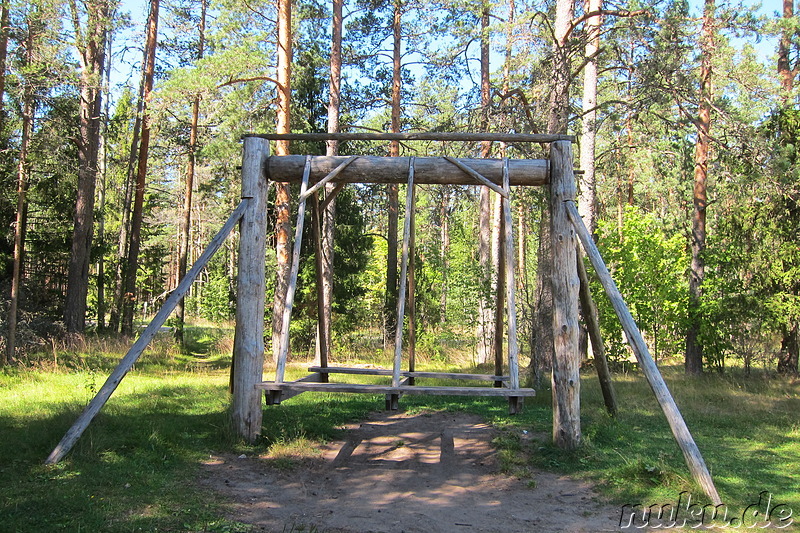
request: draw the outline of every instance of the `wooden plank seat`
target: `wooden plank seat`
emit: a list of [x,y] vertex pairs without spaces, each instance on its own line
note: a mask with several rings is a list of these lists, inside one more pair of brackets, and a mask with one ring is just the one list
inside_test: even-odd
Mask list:
[[535,396],[537,392],[532,389],[510,389],[506,387],[458,387],[436,386],[432,387],[404,385],[399,386],[356,383],[321,383],[309,381],[290,381],[279,383],[265,381],[255,385],[257,389],[262,389],[268,392],[267,397],[267,404],[273,405],[304,392],[346,392],[364,394],[384,394],[400,396],[406,394],[426,394],[436,396],[473,396],[505,398],[518,398]]
[[[510,380],[510,376],[499,376],[483,374],[450,373],[440,372],[400,371],[402,377],[423,378],[465,380],[495,381],[506,382]],[[314,366],[308,368],[309,372],[325,374],[375,375],[376,376],[393,376],[393,370],[380,368],[331,367],[320,367]]]
[[512,389],[508,388],[482,387],[430,386],[399,386],[372,384],[324,383],[305,381],[295,381],[282,383],[268,382],[256,383],[255,388],[270,391],[296,391],[339,392],[373,394],[416,394],[439,395],[457,395],[499,397],[528,397],[535,396],[535,390],[527,388]]
[[[327,392],[373,394],[386,394],[387,409],[397,409],[397,401],[402,395],[411,394],[494,397],[510,398],[516,406],[522,398],[535,396],[535,390],[528,388],[509,389],[508,377],[487,375],[434,372],[403,372],[403,379],[398,386],[378,384],[335,383],[323,382],[322,376],[331,373],[337,373],[355,375],[372,375],[392,377],[392,370],[377,368],[311,367],[312,374],[291,382],[275,382],[267,381],[255,384],[255,388],[266,391],[266,405],[274,405],[305,392]],[[412,377],[451,379],[472,379],[490,381],[503,381],[503,387],[433,386],[424,386],[410,385],[408,379]]]

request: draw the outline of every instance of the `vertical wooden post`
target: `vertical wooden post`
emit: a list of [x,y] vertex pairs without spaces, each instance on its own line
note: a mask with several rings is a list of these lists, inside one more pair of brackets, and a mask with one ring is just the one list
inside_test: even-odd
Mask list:
[[245,137],[243,148],[242,171],[242,198],[247,198],[249,203],[240,225],[239,262],[237,280],[236,330],[234,346],[233,394],[231,415],[233,428],[236,434],[249,442],[255,441],[260,434],[262,421],[261,392],[255,388],[255,384],[263,381],[265,285],[265,259],[267,208],[267,181],[264,170],[269,153],[269,141],[256,137]]
[[405,303],[407,284],[407,274],[409,258],[411,223],[412,219],[409,215],[414,208],[414,190],[415,158],[411,157],[409,160],[409,169],[407,189],[406,210],[404,225],[399,293],[397,307],[397,326],[395,334],[395,354],[393,368],[393,372],[392,387],[400,387],[401,375],[402,347],[403,328],[405,311]]
[[[312,156],[307,155],[301,185],[297,219],[294,240],[292,248],[292,257],[283,311],[282,326],[280,331],[278,356],[275,382],[280,383],[284,381],[285,371],[289,349],[289,338],[290,324],[297,284],[297,279],[299,271],[300,256],[305,216],[306,200],[306,192],[308,188],[311,166]],[[279,393],[273,401],[278,404],[280,399]]]
[[[412,184],[412,209],[407,215],[410,219],[409,252],[408,275],[408,315],[409,319],[408,328],[408,368],[409,372],[415,372],[416,330],[416,283],[415,268],[416,240],[415,235],[416,231],[415,214],[416,185]],[[408,385],[414,385],[414,378],[410,377],[408,380]]]
[[[505,192],[505,196],[502,201],[503,213],[503,229],[505,236],[504,246],[505,250],[505,276],[507,300],[508,328],[508,344],[509,386],[512,390],[520,388],[519,375],[519,365],[518,361],[519,351],[517,332],[516,298],[515,261],[513,225],[510,202],[511,195],[508,158],[503,159],[503,188]],[[509,414],[515,414],[520,411],[522,398],[511,396],[509,400]]]
[[580,415],[580,389],[578,331],[578,294],[580,282],[577,272],[576,253],[577,239],[574,228],[568,216],[565,201],[575,201],[576,189],[572,163],[572,147],[570,141],[556,141],[551,144],[550,160],[551,168],[550,192],[551,228],[553,267],[552,276],[554,355],[552,377],[553,411],[553,440],[558,447],[569,450],[577,447],[581,440]]
[[[324,368],[328,367],[328,329],[324,326],[325,318],[324,275],[323,276],[324,260],[323,253],[321,219],[323,212],[320,208],[319,194],[315,192],[313,195],[312,213],[313,235],[315,243],[316,289],[317,301],[317,338],[319,358],[318,366]],[[328,382],[328,373],[321,373],[321,382]]]

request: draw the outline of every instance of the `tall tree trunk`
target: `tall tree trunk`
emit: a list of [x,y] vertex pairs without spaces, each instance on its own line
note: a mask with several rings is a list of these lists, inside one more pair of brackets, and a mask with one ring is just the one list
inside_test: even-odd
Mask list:
[[[105,243],[105,212],[108,166],[108,157],[107,142],[110,111],[110,97],[104,101],[104,109],[102,120],[100,151],[99,160],[101,180],[98,195],[98,242]],[[99,332],[106,329],[105,321],[107,309],[106,286],[106,270],[105,253],[99,253],[97,261],[97,326]],[[111,52],[113,37],[113,32],[108,32],[106,36],[106,48],[105,83],[106,87],[111,87],[111,68],[112,56]],[[113,19],[113,12],[109,15]]]
[[[191,216],[196,160],[198,128],[200,109],[200,95],[196,94],[193,99],[188,152],[188,157],[185,183],[184,202],[180,229],[176,286],[185,277],[187,268],[191,228]],[[204,55],[207,0],[201,0],[201,11],[198,32],[198,46],[196,59],[201,60]],[[185,298],[182,298],[176,307],[177,325],[175,332],[176,340],[184,345]]]
[[[394,342],[397,325],[398,282],[397,261],[398,243],[399,189],[398,184],[388,184],[387,255],[386,294],[384,313],[385,317],[384,346],[389,347]],[[394,0],[394,7],[392,28],[393,32],[393,72],[391,92],[391,127],[392,133],[399,133],[401,128],[401,36],[402,0]],[[399,141],[390,141],[390,157],[397,157],[401,154]]]
[[[791,62],[790,57],[792,32],[788,30],[783,30],[779,44],[778,53],[777,68],[782,90],[781,98],[784,105],[790,101],[791,93],[792,92],[795,73],[791,66]],[[783,0],[783,17],[785,21],[791,20],[794,16],[794,0]]]
[[131,209],[133,201],[133,193],[135,186],[136,164],[138,160],[139,140],[142,116],[144,109],[144,92],[146,83],[147,59],[148,52],[145,48],[142,63],[142,73],[139,86],[139,90],[127,166],[124,188],[124,195],[122,209],[122,219],[120,225],[120,234],[118,242],[116,272],[115,281],[114,300],[110,315],[109,329],[115,332],[119,331],[125,298],[125,283],[128,267],[127,263],[129,244]]
[[5,127],[5,108],[4,103],[6,79],[7,55],[9,16],[9,5],[10,0],[2,0],[2,5],[0,5],[0,143],[5,143],[5,137],[4,133]]
[[714,0],[705,0],[700,47],[701,53],[700,87],[695,160],[693,200],[694,206],[691,242],[692,257],[689,284],[689,325],[686,338],[685,373],[692,375],[701,374],[703,370],[703,347],[699,336],[701,324],[700,305],[704,275],[704,254],[706,243],[706,232],[707,182],[710,141],[712,86],[712,56],[714,44],[715,5]]
[[[324,339],[327,344],[324,352],[330,354],[332,344],[331,337],[333,289],[333,269],[334,253],[335,219],[336,206],[334,200],[329,202],[322,216],[322,281],[323,314],[319,319],[318,327],[323,329],[322,335],[318,335],[318,339]],[[340,129],[339,123],[342,56],[343,0],[333,0],[332,11],[332,34],[330,66],[329,94],[327,132],[332,133],[338,133]],[[326,144],[326,156],[338,156],[338,141],[330,140]],[[326,197],[331,194],[336,185],[331,182],[325,186]],[[320,348],[318,346],[318,359]]]
[[[551,285],[552,271],[552,258],[549,208],[544,207],[540,223],[536,284],[535,305],[533,320],[533,334],[536,338],[531,363],[536,383],[541,384],[546,374],[551,371],[553,359],[553,346],[552,289]],[[548,133],[555,134],[567,133],[568,123],[570,68],[568,42],[568,32],[574,9],[573,0],[558,0],[556,6],[556,16],[554,25],[553,62],[553,80],[549,104],[548,125]]]
[[124,300],[121,329],[123,335],[131,335],[133,331],[133,319],[136,300],[136,282],[141,241],[141,230],[143,222],[143,208],[146,182],[150,137],[149,115],[147,106],[153,87],[153,81],[157,42],[159,11],[159,0],[151,0],[150,14],[148,21],[146,42],[147,58],[145,66],[144,102],[141,123],[140,145],[138,154],[137,175],[132,214],[125,281]]
[[[479,261],[480,273],[479,314],[476,334],[477,338],[477,354],[479,363],[485,363],[491,360],[492,355],[494,318],[491,291],[492,282],[491,231],[491,213],[492,209],[491,190],[485,186],[481,186],[479,204]],[[480,58],[481,120],[481,131],[488,132],[489,127],[489,115],[491,104],[489,23],[490,17],[489,7],[484,4],[481,14]],[[491,143],[484,140],[481,144],[481,158],[488,158],[491,154]]]
[[631,105],[632,95],[632,81],[628,83],[629,95],[628,93],[629,102],[628,111],[626,115],[626,125],[628,149],[628,162],[627,169],[628,173],[627,188],[627,205],[634,206],[634,189],[636,170],[635,172],[634,157],[635,148],[634,141],[633,128],[632,124],[633,106]]
[[[31,80],[23,80],[23,106],[21,136],[18,166],[16,220],[14,234],[14,247],[12,281],[5,355],[6,362],[13,363],[15,359],[16,345],[16,330],[18,315],[18,305],[23,273],[24,238],[27,221],[27,193],[30,173],[29,164],[29,147],[33,127],[34,101],[33,84]],[[25,42],[25,63],[27,67],[33,63],[34,53],[35,30],[31,20],[28,20],[27,28],[28,32]]]
[[[280,338],[290,271],[290,242],[291,238],[290,203],[290,187],[288,183],[277,183],[276,188],[276,251],[277,259],[275,296],[273,304],[272,333],[273,360],[277,363],[280,347]],[[277,74],[278,102],[276,132],[280,134],[291,132],[291,74],[292,52],[292,19],[291,0],[278,0],[278,22],[277,27],[278,35]],[[276,141],[276,155],[280,156],[289,155],[289,141]]]
[[80,120],[78,143],[78,185],[74,216],[74,226],[69,265],[64,317],[67,331],[73,333],[82,333],[85,327],[92,237],[98,156],[100,137],[100,117],[102,106],[102,84],[105,61],[105,37],[108,25],[109,0],[93,0],[86,2],[87,15],[85,28],[80,28],[75,0],[70,0],[70,6],[73,16],[81,68],[80,81]]
[[[579,211],[590,232],[594,234],[596,230],[596,203],[595,150],[597,127],[597,86],[598,82],[597,65],[597,56],[599,52],[600,38],[601,17],[597,16],[587,19],[584,29],[586,40],[585,52],[586,62],[584,69],[583,98],[582,105],[583,115],[580,148],[580,164],[583,174],[578,176],[579,182]],[[585,0],[585,11],[591,13],[602,9],[602,0]]]

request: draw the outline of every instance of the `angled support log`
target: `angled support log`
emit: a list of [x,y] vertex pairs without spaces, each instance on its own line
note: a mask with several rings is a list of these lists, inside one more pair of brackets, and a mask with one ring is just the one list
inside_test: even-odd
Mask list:
[[333,190],[326,194],[326,196],[322,202],[320,206],[320,212],[324,212],[327,208],[327,207],[335,198],[347,184],[345,183],[338,183],[334,186]]
[[601,335],[597,308],[591,296],[588,277],[580,250],[576,250],[578,272],[581,284],[579,293],[582,312],[588,331],[592,346],[594,365],[600,384],[607,412],[614,418],[617,414],[617,402],[611,374],[605,352],[603,340]]
[[170,295],[152,321],[122,359],[103,385],[59,443],[47,458],[44,464],[54,464],[59,462],[73,447],[85,430],[109,399],[117,387],[133,366],[160,329],[179,302],[186,294],[194,281],[234,228],[248,208],[248,200],[243,200],[224,225],[176,288]]
[[584,223],[573,201],[565,201],[564,206],[583,246],[608,296],[637,359],[660,406],[666,417],[673,435],[683,454],[688,467],[693,477],[716,506],[722,503],[706,464],[666,384],[663,379],[635,322]]

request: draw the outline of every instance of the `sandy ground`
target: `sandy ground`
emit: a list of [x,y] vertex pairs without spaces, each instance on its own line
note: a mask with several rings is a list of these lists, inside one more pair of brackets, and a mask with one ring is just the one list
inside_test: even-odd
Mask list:
[[587,483],[546,472],[534,472],[535,484],[499,474],[491,441],[495,431],[477,416],[458,413],[428,413],[409,416],[402,413],[376,413],[367,420],[348,428],[346,440],[327,444],[321,459],[303,462],[291,468],[277,468],[268,460],[256,457],[212,456],[204,465],[201,483],[219,493],[229,502],[229,518],[255,526],[256,531],[284,532],[309,530],[323,533],[388,532],[395,533],[508,532],[591,532],[618,531],[620,508],[603,502]]

